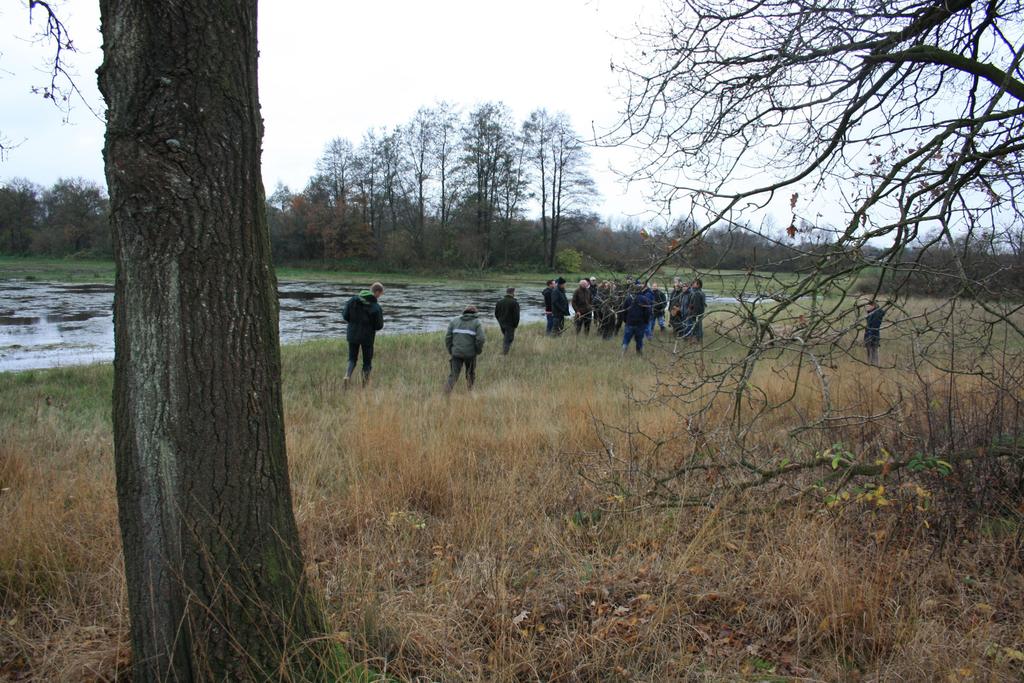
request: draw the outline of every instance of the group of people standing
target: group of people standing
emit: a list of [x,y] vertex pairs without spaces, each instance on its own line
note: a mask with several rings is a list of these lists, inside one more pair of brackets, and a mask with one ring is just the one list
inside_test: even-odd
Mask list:
[[[624,327],[623,354],[631,341],[635,339],[637,354],[642,353],[644,339],[652,338],[656,324],[664,333],[666,310],[669,315],[669,324],[677,336],[700,341],[702,337],[702,323],[706,302],[699,279],[685,285],[676,279],[671,296],[667,295],[654,283],[649,285],[638,279],[623,284],[606,281],[598,284],[595,278],[581,280],[570,301],[565,289],[566,279],[548,280],[543,292],[547,336],[560,336],[564,330],[565,319],[572,315],[577,333],[589,334],[593,324],[604,339],[610,339]],[[360,292],[346,303],[342,316],[347,324],[348,362],[342,384],[347,388],[361,355],[363,385],[368,385],[372,369],[375,335],[384,325],[383,311],[379,302],[385,290],[381,282],[374,282],[369,289]],[[450,373],[445,384],[445,392],[450,392],[464,370],[469,388],[473,386],[476,376],[476,358],[483,352],[486,336],[477,307],[470,305],[448,325],[444,341],[450,360]],[[501,301],[495,306],[494,314],[502,334],[502,354],[507,355],[511,349],[520,320],[520,306],[515,296],[515,288],[509,287]]]
[[[703,337],[702,320],[706,310],[706,299],[700,278],[686,284],[675,277],[671,294],[667,294],[657,283],[645,283],[638,279],[624,283],[605,281],[599,284],[594,276],[580,281],[571,299],[572,311],[576,333],[589,334],[593,323],[604,340],[616,335],[625,327],[622,344],[624,353],[631,341],[635,341],[637,353],[642,354],[644,340],[653,338],[654,329],[657,325],[662,332],[666,331],[666,313],[671,328],[676,336],[699,342]],[[570,316],[569,299],[565,289],[566,281],[560,277],[555,280],[548,280],[543,291],[547,336],[559,336],[564,331],[565,319]]]
[[[645,283],[638,279],[621,283],[606,281],[598,284],[595,277],[581,280],[570,299],[566,291],[566,279],[548,280],[542,293],[546,316],[545,335],[558,337],[564,332],[566,318],[572,316],[576,333],[589,335],[593,325],[606,341],[616,335],[625,327],[622,348],[624,355],[631,341],[635,341],[637,354],[642,354],[644,340],[652,338],[657,324],[664,333],[667,311],[670,326],[676,336],[700,343],[703,337],[702,320],[706,310],[706,299],[700,278],[686,284],[675,277],[671,296],[660,289],[657,283]],[[447,392],[451,391],[464,366],[468,385],[471,389],[475,380],[476,356],[483,352],[484,332],[475,307],[469,306],[460,317],[450,323],[445,338],[446,347],[451,357],[451,372],[445,386]],[[507,355],[511,349],[520,320],[520,306],[515,297],[516,290],[511,286],[495,307],[494,314],[502,334],[502,354]]]
[[[375,334],[384,327],[383,311],[378,300],[383,296],[384,288],[380,282],[374,282],[368,290],[361,291],[346,302],[342,316],[347,325],[346,337],[348,344],[348,362],[342,385],[347,389],[360,356],[362,356],[362,385],[366,386],[370,379],[374,354]],[[482,353],[486,338],[483,325],[479,319],[478,309],[471,304],[465,308],[462,314],[449,323],[444,340],[450,359],[450,373],[445,385],[446,392],[450,392],[464,369],[469,389],[474,385],[476,374],[476,357]],[[494,308],[503,334],[503,353],[509,353],[519,323],[520,309],[515,297],[515,288],[507,288],[505,298]]]
[[[664,334],[667,313],[669,327],[677,338],[700,344],[703,339],[703,324],[707,303],[700,278],[687,283],[675,277],[671,293],[663,292],[657,283],[645,283],[638,279],[625,283],[604,282],[597,284],[596,278],[581,279],[570,301],[565,289],[566,279],[547,280],[543,294],[546,322],[545,335],[558,337],[564,332],[565,319],[572,314],[577,334],[589,335],[591,326],[595,325],[602,338],[610,339],[624,329],[621,352],[625,354],[632,341],[638,355],[642,355],[644,340],[653,338],[656,325]],[[369,382],[373,362],[375,334],[384,326],[383,311],[378,301],[385,291],[380,281],[348,300],[343,311],[343,318],[347,324],[348,363],[342,384],[347,388],[360,356],[362,356],[362,382],[365,387]],[[445,384],[445,393],[450,393],[464,369],[468,387],[472,389],[476,376],[476,358],[483,352],[486,336],[477,307],[470,305],[448,325],[444,340],[450,359],[450,373]],[[502,355],[509,354],[520,320],[520,306],[515,296],[516,289],[510,286],[493,311],[502,334]],[[869,364],[877,366],[881,324],[885,311],[870,300],[867,306],[866,328],[864,338]]]

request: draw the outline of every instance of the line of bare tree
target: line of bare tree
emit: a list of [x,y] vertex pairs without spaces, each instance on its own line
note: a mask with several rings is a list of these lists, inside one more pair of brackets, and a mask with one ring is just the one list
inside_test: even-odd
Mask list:
[[446,103],[418,110],[409,121],[390,130],[369,130],[358,144],[338,137],[328,142],[305,189],[296,193],[280,183],[269,199],[271,229],[276,258],[282,261],[371,257],[401,266],[439,261],[483,268],[514,263],[536,263],[553,267],[565,234],[594,218],[591,208],[597,192],[589,170],[589,152],[565,114],[538,109],[517,126],[507,105],[487,101],[464,114]]
[[[431,165],[450,156],[451,135],[436,140],[425,109],[403,129],[417,144],[406,147],[403,190],[382,195],[401,209],[394,212],[398,223],[379,222],[384,241],[380,251],[361,215],[366,206],[361,199],[370,183],[357,179],[361,169],[360,150],[340,139],[329,142],[305,191],[296,195],[280,186],[267,204],[275,256],[280,263],[364,255],[398,267],[436,263],[438,255],[459,264],[461,247],[468,244],[467,254],[474,254],[485,233],[469,230],[457,220],[474,216],[452,211],[461,205],[453,176],[453,162]],[[501,248],[494,265],[557,265],[558,249],[579,251],[585,268],[637,273],[648,263],[650,245],[641,235],[650,229],[642,221],[626,220],[613,226],[590,212],[549,213],[529,219],[508,212],[509,197],[522,194],[525,181],[529,196],[549,206],[550,185],[539,181],[549,176],[547,156],[533,156],[533,175],[523,174],[517,183],[500,186],[505,198],[494,232]],[[984,297],[1024,289],[1024,230],[986,230],[930,245],[927,239],[907,246],[900,259],[888,261],[882,277],[885,248],[864,243],[859,250],[831,259],[833,268],[862,259],[877,266],[862,276],[857,288],[863,292],[902,292],[936,296],[953,294],[956,282],[945,276],[960,265],[978,285],[976,295]],[[0,255],[14,255],[110,257],[109,203],[103,186],[82,178],[60,179],[47,189],[20,177],[0,186]],[[691,220],[678,220],[664,234],[664,239],[687,241],[686,254],[676,254],[669,264],[708,271],[718,269],[797,273],[810,272],[842,238],[836,229],[799,220],[792,238],[775,221],[741,227],[724,222],[704,231]],[[539,130],[543,112],[535,112],[522,129]],[[439,143],[442,154],[432,158],[430,143]],[[478,261],[460,261],[477,267]],[[367,140],[380,140],[370,133]]]

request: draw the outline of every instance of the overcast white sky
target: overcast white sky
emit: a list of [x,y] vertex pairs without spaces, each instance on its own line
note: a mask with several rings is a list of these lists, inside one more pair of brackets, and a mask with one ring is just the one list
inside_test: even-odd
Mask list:
[[[407,121],[419,107],[445,100],[468,109],[483,101],[504,101],[520,122],[536,107],[567,112],[580,133],[613,125],[620,109],[609,64],[629,46],[614,37],[630,34],[641,12],[659,7],[656,0],[383,0],[355,3],[320,0],[298,4],[282,0],[263,0],[259,6],[260,95],[265,123],[263,177],[269,193],[279,180],[297,191],[303,188],[328,139],[347,136],[355,145],[370,127],[390,127]],[[103,125],[81,101],[74,101],[69,121],[50,103],[31,93],[31,87],[48,84],[46,64],[53,47],[31,43],[42,16],[31,26],[23,3],[6,3],[0,11],[0,135],[15,147],[0,164],[0,181],[21,176],[45,186],[62,177],[80,176],[103,183],[102,157]],[[97,113],[103,110],[94,72],[101,60],[98,2],[77,0],[56,4],[79,51],[69,59],[86,100]],[[603,197],[595,210],[603,216],[637,214],[647,207],[638,188],[627,191],[606,168],[628,166],[630,156],[623,150],[593,150],[593,170]]]

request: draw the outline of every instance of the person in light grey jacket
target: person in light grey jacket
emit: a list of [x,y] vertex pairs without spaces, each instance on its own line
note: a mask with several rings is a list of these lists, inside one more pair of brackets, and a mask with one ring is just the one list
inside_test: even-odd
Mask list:
[[445,386],[446,393],[450,393],[458,379],[464,365],[466,373],[467,387],[471,390],[475,382],[476,358],[482,353],[485,341],[484,327],[478,318],[478,312],[475,306],[470,305],[464,310],[463,314],[450,322],[445,337],[445,345],[450,357],[450,363],[451,371]]

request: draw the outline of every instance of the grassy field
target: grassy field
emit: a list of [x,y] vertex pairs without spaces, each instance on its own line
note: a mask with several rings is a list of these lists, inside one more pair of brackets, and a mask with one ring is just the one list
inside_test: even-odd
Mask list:
[[[1024,574],[1020,518],[961,527],[950,542],[935,532],[936,515],[894,490],[888,505],[867,501],[832,508],[815,501],[740,515],[730,505],[638,510],[588,482],[601,478],[608,446],[625,455],[634,436],[677,433],[683,420],[671,401],[658,400],[672,376],[692,373],[691,357],[673,361],[670,343],[659,338],[642,361],[594,338],[547,339],[534,328],[522,330],[509,358],[496,354],[496,330],[479,364],[477,388],[469,394],[462,383],[447,401],[441,390],[448,366],[439,334],[381,338],[371,387],[342,390],[343,350],[339,342],[316,342],[285,348],[284,384],[287,438],[296,510],[310,573],[325,605],[336,637],[357,659],[400,680],[489,681],[843,680],[971,681],[1020,680],[1024,674]],[[117,528],[109,413],[111,370],[100,366],[0,375],[0,640],[0,679],[61,681],[114,680],[129,663],[126,599]],[[910,371],[872,369],[846,359],[833,368],[832,394],[852,407],[912,386]],[[791,412],[816,413],[819,397],[809,388],[755,436],[764,449],[786,447]],[[942,401],[908,392],[902,431],[919,429],[929,401]],[[966,378],[961,396],[980,415],[991,412],[982,383]],[[755,378],[769,393],[786,391],[784,373],[767,366]],[[714,472],[710,470],[685,483],[689,495],[708,490]],[[667,446],[655,458],[691,457]],[[884,482],[896,491],[912,485],[908,480]],[[596,428],[600,424],[629,426],[621,431]]]
[[[363,282],[367,284],[377,280],[407,283],[428,283],[449,281],[464,284],[494,287],[527,285],[543,288],[546,278],[555,276],[537,272],[455,271],[445,274],[422,274],[414,272],[386,272],[351,269],[335,269],[326,266],[321,268],[311,265],[307,267],[279,267],[276,271],[279,279],[297,281],[318,281]],[[21,278],[40,281],[106,283],[114,283],[115,267],[113,261],[99,260],[0,256],[0,278]],[[583,278],[583,274],[564,274],[570,280]]]
[[[320,267],[309,266],[305,267],[279,266],[276,271],[279,279],[295,281],[352,281],[369,283],[376,280],[410,283],[454,282],[492,287],[517,286],[543,288],[546,279],[556,277],[559,273],[519,271],[453,271],[444,275],[409,272],[386,272],[351,269],[335,269],[327,265]],[[0,278],[24,278],[41,281],[112,283],[116,274],[113,261],[98,260],[0,256]],[[705,289],[712,292],[734,296],[746,289],[750,291],[753,282],[748,273],[739,271],[717,271],[703,276]],[[582,273],[561,273],[569,282],[570,293],[575,282],[584,277],[597,276],[599,280],[621,278],[624,274],[599,271]],[[672,277],[679,276],[687,280],[694,277],[693,273],[664,269],[653,278],[664,288],[670,288]],[[793,276],[781,273],[779,282],[790,282]]]
[[65,259],[54,259],[35,257],[22,257],[0,256],[0,278],[13,278],[45,281],[91,283],[114,283],[115,268],[113,260]]

